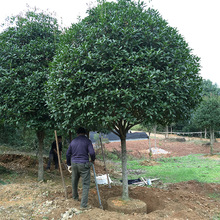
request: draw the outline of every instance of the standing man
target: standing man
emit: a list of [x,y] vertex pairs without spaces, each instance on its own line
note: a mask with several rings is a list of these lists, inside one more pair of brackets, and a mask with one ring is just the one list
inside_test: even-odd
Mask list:
[[[66,154],[68,169],[69,169],[71,165],[72,173],[72,181],[73,199],[79,201],[78,188],[79,179],[81,176],[82,180],[83,190],[82,194],[81,205],[81,209],[87,209],[91,208],[87,205],[88,201],[88,197],[90,185],[90,169],[92,164],[90,163],[94,163],[95,159],[95,153],[91,140],[85,136],[86,132],[85,128],[80,127],[77,131],[77,136],[70,144]],[[91,162],[89,162],[89,161],[89,156],[90,154]]]
[[[47,166],[47,170],[51,171],[50,170],[51,162],[53,159],[55,164],[55,169],[58,169],[58,157],[57,152],[56,141],[54,141],[51,146],[51,149],[49,155],[49,160]],[[61,159],[62,147],[62,136],[58,136],[57,138],[58,138],[59,151],[60,157]]]

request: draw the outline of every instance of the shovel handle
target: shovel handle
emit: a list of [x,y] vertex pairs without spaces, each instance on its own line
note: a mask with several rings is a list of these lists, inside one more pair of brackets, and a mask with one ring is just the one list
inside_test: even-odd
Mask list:
[[96,178],[95,167],[94,169],[94,165],[92,162],[92,167],[93,169],[95,182],[98,196],[100,207],[102,210],[103,208],[101,202],[99,191],[97,182]]

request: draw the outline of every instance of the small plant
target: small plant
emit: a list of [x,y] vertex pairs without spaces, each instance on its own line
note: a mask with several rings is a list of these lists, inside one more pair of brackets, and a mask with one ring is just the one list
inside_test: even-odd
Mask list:
[[[118,150],[115,151],[115,150],[112,152],[105,150],[104,149],[105,159],[107,160],[111,160],[116,161],[120,159],[120,152],[116,151]],[[100,148],[96,150],[96,158],[102,160],[103,160],[103,157],[102,153],[101,148]]]
[[[101,137],[100,136],[97,132],[95,135],[94,133],[95,147],[96,148],[100,148],[101,147],[101,143],[102,140],[102,144],[109,143],[109,139],[104,137],[102,134]],[[101,140],[100,142],[100,137],[101,139]]]

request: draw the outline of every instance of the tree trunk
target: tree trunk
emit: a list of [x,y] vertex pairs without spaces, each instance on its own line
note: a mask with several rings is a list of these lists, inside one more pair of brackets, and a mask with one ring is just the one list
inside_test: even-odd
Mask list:
[[89,139],[90,137],[90,131],[86,130],[86,134]]
[[210,127],[210,154],[213,155],[213,151],[214,137],[214,129]]
[[151,161],[152,158],[152,153],[151,144],[150,135],[150,131],[149,134],[149,139],[148,137],[149,145],[149,157]]
[[69,129],[69,143],[71,143],[72,139],[72,133]]
[[206,140],[207,136],[207,129],[205,127],[205,137],[204,137]]
[[127,166],[127,160],[126,143],[126,137],[121,137],[121,142],[122,158],[122,188],[123,186],[122,199],[125,200],[129,200],[128,187],[128,183]]
[[167,124],[165,134],[165,139],[168,138],[169,138],[169,128]]
[[157,148],[156,141],[156,134],[157,126],[156,124],[154,128],[155,138],[155,148]]
[[44,131],[38,130],[37,132],[37,136],[39,145],[38,148],[39,148],[38,155],[38,164],[39,162],[38,169],[38,181],[43,181],[44,179],[44,175],[43,160],[43,143],[45,134]]

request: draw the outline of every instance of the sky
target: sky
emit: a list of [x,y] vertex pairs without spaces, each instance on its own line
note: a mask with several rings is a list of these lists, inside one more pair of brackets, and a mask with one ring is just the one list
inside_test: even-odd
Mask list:
[[[176,28],[183,37],[193,51],[193,54],[197,55],[200,59],[201,69],[200,74],[202,78],[211,80],[213,84],[217,84],[220,88],[220,72],[219,68],[220,58],[220,32],[219,28],[220,16],[219,10],[220,8],[220,4],[219,0],[143,0],[147,5],[156,9],[157,9],[164,19],[168,21],[169,25]],[[23,11],[27,10],[27,4],[31,7],[36,7],[42,10],[56,13],[57,18],[62,21],[62,27],[69,27],[72,23],[76,23],[79,16],[83,18],[86,16],[86,10],[90,7],[96,5],[96,0],[64,0],[60,1],[50,0],[6,0],[1,2],[0,7],[0,24],[4,22],[5,18],[9,16],[16,15]]]

